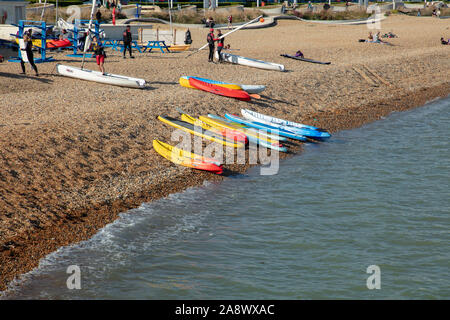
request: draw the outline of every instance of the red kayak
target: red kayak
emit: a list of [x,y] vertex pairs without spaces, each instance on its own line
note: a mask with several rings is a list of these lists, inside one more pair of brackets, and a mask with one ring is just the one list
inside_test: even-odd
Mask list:
[[64,40],[53,40],[47,41],[47,48],[61,48],[65,47],[70,46],[72,45],[71,41],[67,39],[62,39]]
[[242,90],[231,89],[219,86],[209,83],[198,80],[194,78],[190,77],[189,80],[189,84],[194,87],[201,90],[220,95],[224,96],[238,99],[244,101],[250,101],[251,99],[250,95],[246,92]]

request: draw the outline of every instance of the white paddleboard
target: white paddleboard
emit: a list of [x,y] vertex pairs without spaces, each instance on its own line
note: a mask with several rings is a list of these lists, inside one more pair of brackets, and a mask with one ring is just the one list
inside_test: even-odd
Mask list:
[[144,79],[135,78],[119,75],[107,73],[103,76],[101,72],[64,65],[57,64],[56,69],[58,73],[64,76],[85,80],[97,82],[107,84],[126,87],[135,88],[143,88],[146,83]]
[[25,62],[29,62],[28,56],[26,50],[26,45],[24,39],[19,39],[19,48],[20,46],[22,60]]
[[[227,53],[221,53],[223,60],[230,63],[243,65],[262,69],[271,70],[281,71],[285,71],[285,69],[284,65],[273,63],[251,58],[245,57],[240,56]],[[216,50],[215,55],[216,59],[220,58],[219,57],[218,53]]]

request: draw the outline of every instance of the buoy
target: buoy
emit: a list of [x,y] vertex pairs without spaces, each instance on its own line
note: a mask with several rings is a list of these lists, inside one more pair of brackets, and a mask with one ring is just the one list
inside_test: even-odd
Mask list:
[[264,18],[260,18],[260,22],[263,23],[264,22]]

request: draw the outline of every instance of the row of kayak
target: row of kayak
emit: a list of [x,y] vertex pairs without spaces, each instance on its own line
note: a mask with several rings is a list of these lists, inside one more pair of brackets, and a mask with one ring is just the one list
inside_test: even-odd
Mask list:
[[[328,139],[331,135],[326,131],[320,128],[273,117],[255,112],[247,109],[242,109],[241,112],[244,118],[238,117],[237,115],[225,114],[224,118],[216,115],[210,114],[196,118],[184,113],[180,116],[182,120],[167,116],[159,116],[158,119],[168,125],[206,140],[218,143],[224,146],[235,148],[243,148],[250,143],[282,152],[287,152],[287,148],[280,143],[288,138],[300,141],[308,141],[309,139],[320,140]],[[175,147],[155,139],[153,145],[156,151],[161,155],[174,163],[188,167],[204,170],[220,174],[223,168],[221,162],[215,159],[207,158],[195,154]]]

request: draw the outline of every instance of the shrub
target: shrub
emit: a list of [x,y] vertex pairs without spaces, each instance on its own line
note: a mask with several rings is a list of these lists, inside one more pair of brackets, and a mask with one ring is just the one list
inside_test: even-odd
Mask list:
[[298,11],[294,10],[293,15],[306,20],[344,20],[363,19],[367,18],[372,15],[364,10],[354,10],[350,11],[334,12],[330,10],[312,11]]

